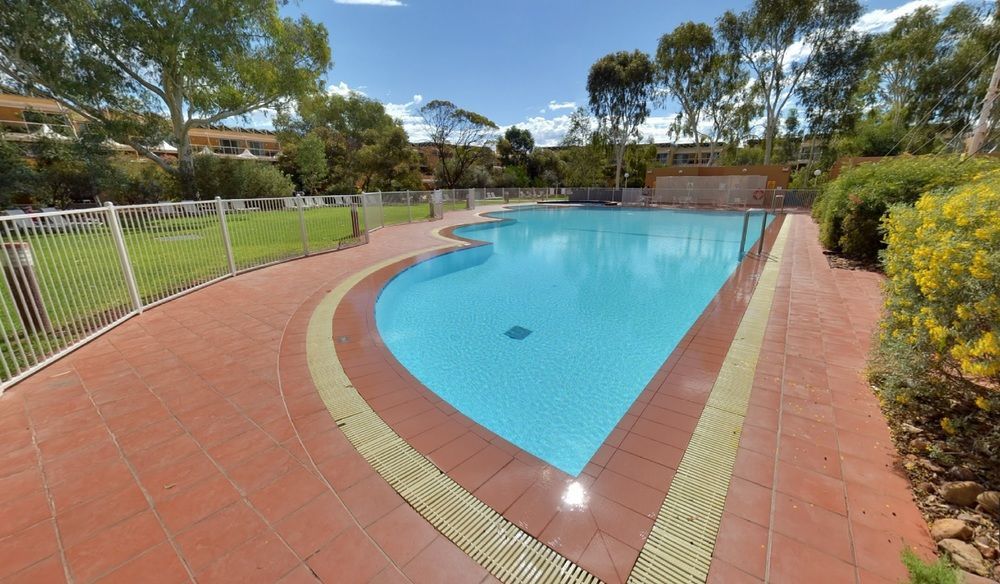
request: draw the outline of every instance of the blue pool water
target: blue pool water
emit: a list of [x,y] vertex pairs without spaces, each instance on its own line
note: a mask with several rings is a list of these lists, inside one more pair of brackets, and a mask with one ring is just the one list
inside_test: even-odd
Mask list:
[[[387,284],[376,304],[376,322],[382,338],[398,360],[427,387],[469,417],[509,441],[573,476],[579,473],[736,267],[742,224],[742,213],[586,208],[534,209],[495,214],[512,221],[464,227],[455,233],[492,244],[442,255],[409,268]],[[756,240],[761,225],[759,216],[752,218],[747,247]]]

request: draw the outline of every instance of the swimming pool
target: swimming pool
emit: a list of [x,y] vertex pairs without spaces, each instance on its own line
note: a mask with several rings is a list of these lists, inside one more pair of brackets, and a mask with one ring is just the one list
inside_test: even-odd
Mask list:
[[[381,337],[397,359],[428,388],[476,422],[570,475],[577,476],[738,264],[742,213],[633,209],[573,208],[534,208],[494,214],[508,221],[462,227],[455,234],[492,243],[435,257],[405,270],[386,285],[375,306],[376,323]],[[757,238],[760,217],[752,219],[747,247]]]

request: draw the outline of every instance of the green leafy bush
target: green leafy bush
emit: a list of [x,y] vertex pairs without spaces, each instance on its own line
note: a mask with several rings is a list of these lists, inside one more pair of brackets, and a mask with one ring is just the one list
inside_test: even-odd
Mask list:
[[121,174],[121,181],[103,200],[109,199],[118,204],[137,204],[152,203],[171,200],[179,197],[179,185],[175,178],[153,162],[137,159],[120,164]]
[[882,221],[891,206],[897,204],[913,204],[923,193],[942,192],[965,182],[989,169],[999,167],[998,163],[990,159],[976,158],[960,163],[960,158],[953,156],[898,156],[877,163],[865,164],[846,170],[835,180],[825,185],[819,198],[813,209],[813,215],[820,224],[820,237],[824,246],[852,258],[865,261],[877,260],[879,251],[885,247],[883,240]]
[[243,198],[284,197],[293,195],[295,186],[292,180],[274,165],[261,162],[223,158],[211,155],[200,155],[195,157],[195,172],[197,189],[202,199],[210,199],[216,196],[226,199]]

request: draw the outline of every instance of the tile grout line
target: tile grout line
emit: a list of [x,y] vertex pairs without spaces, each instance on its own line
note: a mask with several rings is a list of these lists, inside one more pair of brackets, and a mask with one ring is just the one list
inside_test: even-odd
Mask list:
[[746,414],[755,371],[778,283],[781,260],[793,219],[789,214],[781,226],[719,373],[657,517],[629,577],[629,582],[641,583],[650,582],[703,582],[707,579]]
[[[56,518],[56,508],[50,485],[44,469],[41,450],[38,444],[36,428],[26,400],[22,399],[21,404],[31,430],[33,448],[35,452],[37,466],[41,479],[46,501],[50,511],[50,516],[47,520],[43,520],[37,523],[46,521],[51,522],[56,541],[60,561],[66,581],[71,584],[75,581],[68,562],[65,548]],[[42,562],[44,558],[28,566],[24,566],[18,573],[23,573]],[[36,523],[24,529],[33,527]],[[12,534],[7,537],[12,537],[17,534]]]
[[[783,422],[785,379],[787,364],[787,354],[783,353],[782,358],[782,374],[779,392],[778,412],[778,421],[776,429],[774,457],[775,464],[772,474],[772,485],[771,489],[767,543],[765,551],[765,563],[764,582],[770,582],[771,560],[771,552],[773,544],[775,512],[778,491],[777,484],[781,443],[781,430]],[[786,320],[784,337],[785,347],[789,347],[788,334],[788,327],[787,323],[790,319],[792,302],[791,297],[791,281],[789,281],[788,292],[788,301],[785,311]],[[794,273],[794,267],[796,262],[795,253],[789,255],[791,273]]]

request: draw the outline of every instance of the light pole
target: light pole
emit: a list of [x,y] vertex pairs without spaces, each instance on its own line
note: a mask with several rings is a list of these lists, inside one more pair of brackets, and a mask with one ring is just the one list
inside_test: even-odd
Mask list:
[[813,173],[814,177],[814,186],[817,186],[818,182],[818,178],[821,176],[822,172],[820,169],[815,169]]
[[624,204],[624,198],[625,190],[627,187],[627,182],[630,175],[627,171],[624,174],[624,179],[622,191],[621,196],[621,203]]

